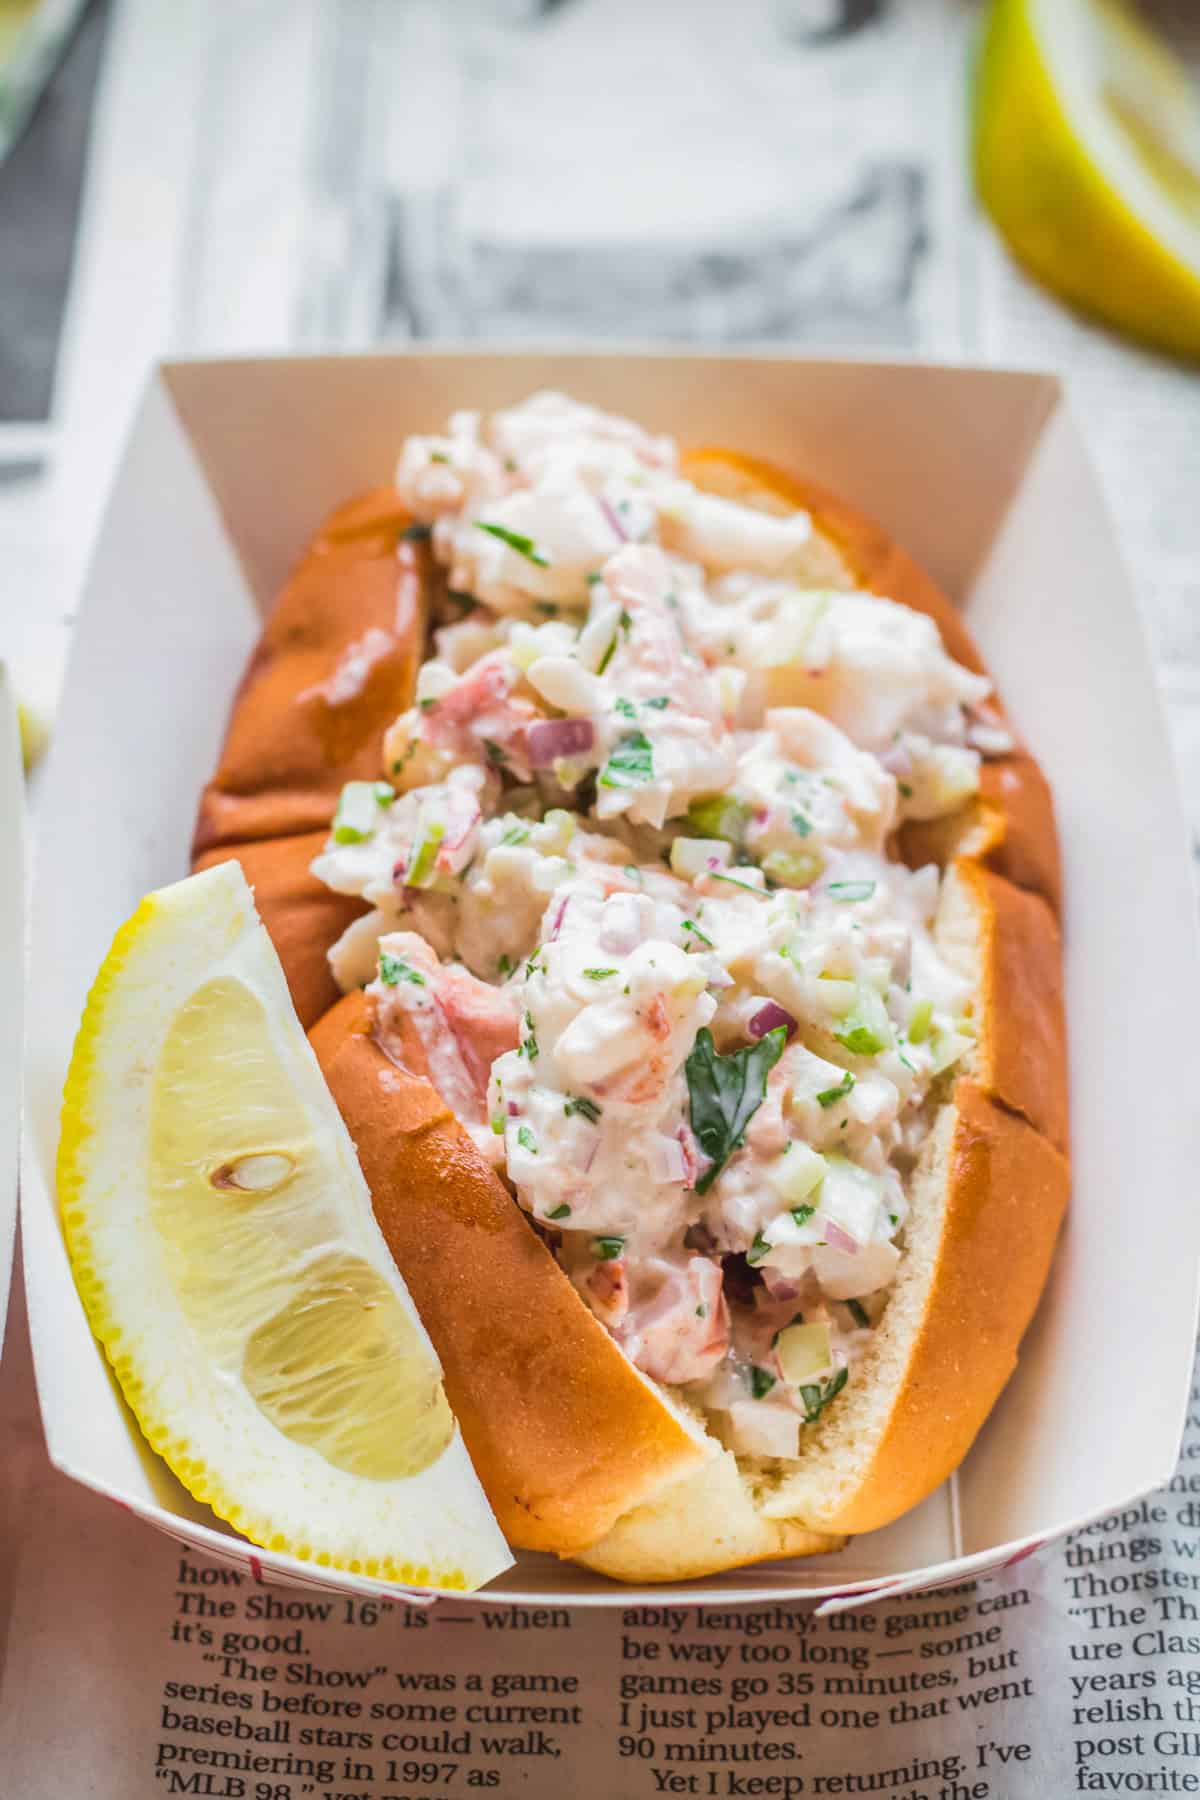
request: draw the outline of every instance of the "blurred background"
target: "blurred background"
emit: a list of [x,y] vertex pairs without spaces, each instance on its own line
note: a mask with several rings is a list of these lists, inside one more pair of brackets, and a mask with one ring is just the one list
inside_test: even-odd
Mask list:
[[[1200,376],[1195,368],[1125,342],[1067,310],[1024,275],[976,199],[970,160],[972,63],[987,7],[961,0],[411,0],[0,0],[0,649],[37,712],[49,716],[69,635],[71,601],[125,426],[149,363],[158,355],[357,347],[428,339],[770,341],[782,345],[1050,367],[1067,375],[1139,586],[1200,828]],[[1139,11],[1200,72],[1200,7],[1191,0],[1147,0]],[[1200,226],[1200,140],[1174,170],[1180,205]],[[1088,0],[1059,0],[1065,15],[1089,12]]]

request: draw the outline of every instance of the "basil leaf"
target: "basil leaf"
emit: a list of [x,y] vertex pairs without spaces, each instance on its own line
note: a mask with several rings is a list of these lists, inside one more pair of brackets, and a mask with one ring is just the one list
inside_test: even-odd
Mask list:
[[768,1074],[784,1051],[787,1029],[779,1025],[756,1043],[723,1056],[716,1051],[711,1031],[702,1027],[685,1063],[692,1129],[711,1166],[695,1184],[695,1191],[705,1194],[735,1150],[741,1146],[748,1124],[766,1096]]
[[475,526],[497,539],[538,567],[544,568],[549,567],[549,559],[537,549],[533,539],[525,534],[514,531],[500,524],[475,519]]
[[635,731],[624,736],[614,748],[600,777],[600,785],[612,788],[629,788],[649,783],[653,778],[653,755],[651,743],[643,732]]

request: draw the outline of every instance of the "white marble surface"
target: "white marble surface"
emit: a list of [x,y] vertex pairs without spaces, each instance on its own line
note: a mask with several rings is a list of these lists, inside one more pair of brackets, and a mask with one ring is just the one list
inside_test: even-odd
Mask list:
[[[1194,832],[1200,828],[1200,375],[1125,346],[1071,317],[1025,282],[973,205],[963,150],[967,54],[977,9],[954,0],[894,0],[874,6],[820,0],[558,0],[246,0],[226,9],[198,0],[118,0],[100,98],[47,477],[0,480],[0,647],[27,693],[51,706],[68,642],[73,600],[125,425],[148,364],[160,353],[345,346],[436,335],[492,339],[700,337],[922,354],[1051,367],[1066,374],[1138,584],[1179,751]],[[20,433],[0,434],[0,477],[22,453]],[[1172,8],[1200,52],[1200,19]]]

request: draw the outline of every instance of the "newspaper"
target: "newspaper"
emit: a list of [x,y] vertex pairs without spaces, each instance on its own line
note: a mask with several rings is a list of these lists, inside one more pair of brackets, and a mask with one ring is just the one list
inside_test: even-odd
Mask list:
[[[655,0],[261,0],[236,8],[123,0],[115,12],[65,357],[54,485],[0,514],[0,537],[38,576],[21,619],[36,650],[35,685],[48,690],[69,638],[69,597],[142,374],[152,356],[438,339],[703,339],[955,356],[1061,367],[1069,376],[1141,589],[1200,834],[1200,515],[1193,504],[1200,380],[1075,321],[1022,280],[972,206],[962,151],[964,62],[974,8],[946,0]],[[1051,1795],[1200,1793],[1200,1395],[1170,1488],[990,1579],[819,1618],[805,1605],[691,1609],[673,1600],[600,1608],[376,1602],[266,1585],[176,1544],[50,1469],[39,1436],[22,1309],[15,1297],[0,1392],[0,1789],[15,1800],[196,1794],[251,1800],[454,1800],[469,1794],[615,1800],[654,1795],[893,1795],[905,1800],[1031,1800]],[[1186,5],[1170,8],[1200,55],[1200,27]]]
[[653,1603],[584,1608],[437,1601],[431,1608],[272,1585],[195,1553],[54,1472],[40,1443],[21,1305],[16,1303],[0,1381],[0,1630],[7,1624],[0,1713],[0,1770],[9,1800],[143,1800],[177,1793],[261,1800],[464,1800],[476,1791],[537,1800],[648,1800],[652,1796],[893,1796],[900,1800],[1030,1800],[1079,1794],[1200,1793],[1200,1387],[1177,1473],[1166,1489],[991,1578],[820,1617],[804,1604],[687,1607],[666,1587]]

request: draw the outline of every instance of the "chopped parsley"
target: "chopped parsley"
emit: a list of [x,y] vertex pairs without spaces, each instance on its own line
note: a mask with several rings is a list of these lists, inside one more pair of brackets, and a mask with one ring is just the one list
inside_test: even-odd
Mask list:
[[618,624],[618,628],[628,636],[631,632],[633,621],[631,616],[625,608],[622,608],[619,617]]
[[617,647],[617,634],[614,633],[597,667],[597,675],[603,675],[610,663]]
[[791,826],[798,836],[803,838],[810,835],[813,828],[811,822],[804,814],[794,810],[790,816]]
[[381,952],[379,966],[379,976],[384,985],[394,986],[402,982],[424,987],[427,978],[402,959],[385,952]]
[[763,1399],[773,1388],[776,1384],[776,1378],[765,1369],[758,1365],[752,1365],[750,1375],[751,1391],[755,1399]]
[[769,1254],[771,1246],[759,1230],[746,1254],[746,1260],[752,1267],[765,1260]]
[[533,539],[525,534],[512,530],[501,524],[476,519],[474,522],[477,527],[503,543],[538,567],[545,568],[550,566],[549,559],[538,550]]
[[636,719],[636,708],[630,700],[624,697],[617,697],[614,702],[615,710],[628,719]]
[[610,788],[629,788],[641,786],[654,779],[652,746],[643,732],[635,731],[620,739],[611,754],[599,779],[600,785]]
[[876,890],[877,883],[872,880],[863,880],[859,881],[844,881],[830,883],[827,890],[831,898],[841,902],[855,902],[864,901],[872,897]]
[[498,974],[502,977],[506,978],[512,974],[515,966],[509,956],[505,953],[499,957],[496,965]]
[[528,1035],[519,1044],[518,1055],[524,1055],[531,1062],[537,1059],[539,1052],[532,1015],[527,1011],[524,1015],[524,1024]]
[[577,1114],[584,1117],[590,1122],[595,1123],[602,1114],[602,1109],[595,1101],[585,1096],[569,1096],[564,1105],[564,1115],[568,1117]]
[[799,1390],[805,1409],[805,1424],[816,1423],[823,1411],[845,1386],[848,1378],[848,1370],[844,1365],[828,1380],[822,1383],[803,1385]]
[[429,460],[431,464],[448,464],[450,460],[446,454],[440,451],[432,450],[429,454]]
[[791,1209],[791,1217],[797,1226],[803,1226],[814,1216],[816,1209],[812,1204],[803,1203]]
[[646,699],[643,703],[646,707],[656,710],[664,710],[670,703],[668,696],[657,696]]
[[502,746],[492,740],[485,738],[481,740],[488,762],[494,767],[503,767],[506,761],[506,753]]
[[399,534],[399,541],[416,542],[423,542],[428,541],[431,535],[431,528],[428,524],[414,523],[404,528]]
[[695,1316],[702,1319],[707,1317],[708,1309],[706,1305],[702,1303],[695,1308]]
[[684,919],[682,923],[682,930],[710,949],[714,947],[713,941],[691,919]]
[[819,1105],[824,1108],[830,1107],[850,1092],[855,1084],[855,1078],[851,1072],[847,1071],[838,1085],[818,1092],[816,1098]]
[[705,873],[708,879],[724,882],[751,893],[762,900],[769,897],[765,890],[752,884],[715,870],[706,870]]
[[787,1030],[781,1025],[765,1034],[758,1043],[724,1055],[717,1053],[711,1031],[702,1027],[685,1062],[692,1130],[711,1165],[695,1184],[697,1193],[706,1193],[734,1152],[742,1145],[748,1124],[766,1096],[767,1076],[783,1052]]
[[618,973],[616,967],[595,967],[582,970],[584,975],[588,979],[595,981],[606,979]]
[[616,1260],[622,1256],[625,1244],[624,1236],[605,1236],[593,1239],[592,1244],[593,1253],[596,1259],[600,1261]]
[[543,972],[543,965],[538,961],[538,953],[536,952],[526,960],[524,973],[526,981],[536,973]]
[[531,834],[530,827],[518,824],[514,824],[506,829],[500,841],[502,846],[519,846],[528,842]]
[[567,1203],[562,1203],[546,1215],[548,1220],[553,1221],[557,1221],[570,1216],[571,1212],[571,1208]]
[[517,1130],[517,1141],[520,1146],[532,1154],[537,1154],[536,1141],[532,1131],[528,1125],[522,1123]]
[[448,588],[446,597],[450,601],[466,609],[472,609],[476,604],[475,596],[468,591],[454,588]]

